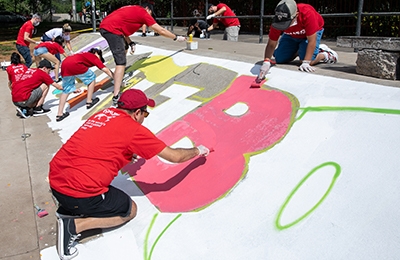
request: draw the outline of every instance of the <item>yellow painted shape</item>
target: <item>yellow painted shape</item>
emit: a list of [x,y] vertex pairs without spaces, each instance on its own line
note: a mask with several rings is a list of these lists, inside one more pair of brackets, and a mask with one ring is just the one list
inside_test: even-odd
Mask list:
[[148,81],[156,83],[164,83],[180,73],[188,68],[188,66],[180,66],[176,65],[171,57],[158,55],[160,56],[154,56],[150,57],[142,62],[138,62],[133,65],[129,68],[135,70],[137,69],[144,73]]

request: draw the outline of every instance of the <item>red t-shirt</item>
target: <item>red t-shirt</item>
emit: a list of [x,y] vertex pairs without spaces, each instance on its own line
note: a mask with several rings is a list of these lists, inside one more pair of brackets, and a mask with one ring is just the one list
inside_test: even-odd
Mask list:
[[25,32],[28,32],[29,34],[29,36],[31,39],[34,31],[34,27],[30,19],[29,21],[25,22],[20,29],[18,33],[16,44],[29,47],[30,42],[24,40],[24,36]]
[[107,191],[110,184],[117,175],[119,170],[131,161],[134,153],[145,159],[149,159],[161,152],[167,146],[164,142],[160,140],[148,129],[132,119],[127,113],[115,108],[109,108],[101,111],[90,117],[71,137],[60,149],[56,154],[50,163],[50,170],[49,174],[50,186],[57,191],[65,195],[77,198],[85,198],[99,195]]
[[[235,26],[239,26],[240,24],[239,19],[237,18],[225,18],[221,19],[217,18],[214,18],[213,23],[217,23],[220,22],[226,27]],[[226,8],[226,11],[221,15],[224,16],[236,16],[234,12],[225,4],[221,3],[220,2],[217,6],[217,11],[224,7]]]
[[100,25],[100,29],[103,29],[111,33],[118,35],[130,36],[138,30],[145,24],[149,27],[157,23],[152,16],[148,14],[146,10],[142,7],[137,5],[130,5],[119,8],[104,18]]
[[[299,38],[301,39],[311,35],[322,29],[324,25],[324,21],[322,17],[311,5],[305,4],[297,4],[298,11],[299,13],[297,19],[297,24],[288,28],[283,32],[288,35],[294,38]],[[282,32],[276,29],[271,26],[270,28],[269,37],[271,40],[276,41],[278,40]]]
[[21,77],[19,81],[13,83],[12,90],[11,95],[12,93],[12,102],[22,102],[28,100],[30,96],[32,91],[44,83],[48,86],[54,82],[54,80],[47,73],[40,69],[28,68],[25,72]]
[[54,55],[58,53],[62,54],[65,53],[65,52],[62,46],[55,42],[47,41],[48,42],[43,42],[36,46],[34,49],[37,49],[42,47],[46,47],[49,53],[50,53]]
[[7,71],[9,81],[13,84],[18,81],[20,81],[22,77],[26,71],[28,69],[26,65],[22,64],[14,65],[16,64],[12,64],[6,68],[6,73]]
[[105,66],[98,57],[94,54],[87,52],[83,52],[85,53],[80,53],[69,56],[65,58],[61,64],[61,74],[63,77],[70,76],[79,75],[85,73],[90,67],[97,66],[100,70],[104,68]]

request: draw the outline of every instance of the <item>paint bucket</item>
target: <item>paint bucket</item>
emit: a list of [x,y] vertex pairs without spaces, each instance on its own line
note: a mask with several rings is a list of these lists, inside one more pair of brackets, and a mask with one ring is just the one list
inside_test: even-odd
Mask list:
[[198,49],[198,42],[196,41],[188,41],[186,42],[187,46],[187,49],[190,50],[194,50]]

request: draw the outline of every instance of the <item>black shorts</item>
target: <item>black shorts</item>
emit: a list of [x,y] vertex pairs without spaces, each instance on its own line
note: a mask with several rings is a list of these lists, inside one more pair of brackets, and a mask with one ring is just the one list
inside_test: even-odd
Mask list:
[[100,29],[100,33],[106,40],[107,41],[114,58],[114,61],[116,65],[126,65],[126,51],[129,47],[125,40],[124,36],[111,33],[103,29]]
[[109,186],[109,190],[105,193],[97,196],[86,198],[74,198],[60,193],[52,189],[52,192],[54,196],[58,201],[60,205],[58,212],[62,214],[69,215],[79,215],[83,217],[96,217],[100,218],[117,216],[126,217],[130,215],[132,204],[132,200],[127,194],[120,190],[112,186]]

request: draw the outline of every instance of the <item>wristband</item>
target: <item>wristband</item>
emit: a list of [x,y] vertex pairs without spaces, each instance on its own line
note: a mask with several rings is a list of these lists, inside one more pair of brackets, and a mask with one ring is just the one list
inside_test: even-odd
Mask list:
[[177,40],[177,36],[175,34],[175,38],[172,40],[176,41]]
[[135,42],[131,41],[129,44],[130,47],[135,46],[137,44]]

